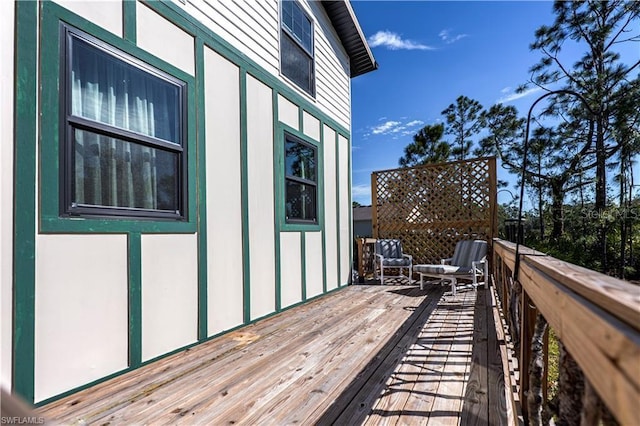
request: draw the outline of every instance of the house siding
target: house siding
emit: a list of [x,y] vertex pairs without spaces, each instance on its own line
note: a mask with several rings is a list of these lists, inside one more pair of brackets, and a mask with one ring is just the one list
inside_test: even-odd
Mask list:
[[[201,1],[190,1],[185,4],[174,2],[210,28],[242,53],[303,96],[309,97],[280,74],[279,55],[280,28],[279,23],[279,2],[275,0],[250,0],[242,1],[220,0],[205,0]],[[342,126],[349,128],[351,118],[349,60],[320,2],[315,1],[299,0],[300,4],[314,20],[316,92],[315,99],[311,99],[320,110],[336,119]]]
[[[2,373],[0,377],[0,385],[7,390],[12,388],[12,352],[13,342],[12,338],[13,300],[13,257],[12,236],[14,224],[13,217],[13,161],[14,155],[13,144],[7,142],[12,141],[14,132],[13,120],[14,114],[13,104],[14,92],[14,60],[14,44],[3,43],[0,49],[0,71],[4,79],[0,91],[0,141],[6,141],[0,144],[0,237],[0,292],[0,369]],[[10,3],[3,5],[3,13],[0,17],[0,40],[12,40],[14,32],[15,3]]]
[[[28,112],[16,115],[16,134],[3,125],[2,164],[2,290],[3,294],[2,379],[30,402],[42,404],[318,296],[349,283],[350,250],[349,157],[349,80],[342,48],[321,53],[323,40],[337,40],[320,5],[304,3],[316,19],[317,68],[326,63],[335,75],[325,74],[325,82],[336,80],[328,98],[318,80],[318,98],[314,100],[296,90],[276,72],[278,44],[255,28],[272,28],[278,34],[277,2],[148,2],[98,2],[95,10],[69,1],[52,2],[21,2],[15,23],[37,37],[23,37],[17,42],[16,69],[32,71],[16,81],[17,96],[4,96],[0,102],[3,120],[13,116],[13,108]],[[68,218],[59,216],[60,171],[56,160],[60,155],[60,22],[79,29],[184,82],[186,97],[187,219],[182,221],[87,218]],[[318,218],[315,224],[289,224],[284,220],[284,132],[288,132],[318,148]],[[15,163],[21,165],[18,179],[6,178],[6,170],[12,170],[11,153],[20,142]],[[12,281],[22,283],[15,296],[16,313],[4,296],[13,292]],[[199,12],[200,8],[220,13],[218,21]],[[6,210],[15,192],[17,214]],[[10,335],[18,330],[19,337],[14,345]],[[11,325],[7,339],[5,323]]]

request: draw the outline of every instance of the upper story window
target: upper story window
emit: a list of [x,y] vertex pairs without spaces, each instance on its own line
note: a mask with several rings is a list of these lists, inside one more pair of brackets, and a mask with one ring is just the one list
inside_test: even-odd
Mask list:
[[63,187],[61,197],[63,214],[185,219],[185,120],[184,83],[149,66],[119,50],[72,28],[65,28],[65,39],[63,45],[65,64],[62,68],[65,99],[62,162]]
[[285,198],[286,222],[291,223],[317,223],[317,148],[285,132]]
[[313,23],[296,0],[285,0],[282,1],[280,49],[281,63],[281,70],[283,74],[311,96],[315,96],[314,50],[313,45]]

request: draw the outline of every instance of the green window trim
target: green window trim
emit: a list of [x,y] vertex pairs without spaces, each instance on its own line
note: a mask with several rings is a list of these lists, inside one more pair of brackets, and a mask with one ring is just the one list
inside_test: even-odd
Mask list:
[[[303,232],[306,231],[324,231],[324,162],[322,152],[323,144],[319,141],[315,140],[304,133],[278,121],[274,129],[276,135],[274,148],[276,169],[274,177],[275,192],[276,200],[276,216],[277,230],[286,232],[291,231]],[[287,211],[286,202],[287,198],[286,189],[287,176],[286,175],[286,159],[285,146],[287,137],[291,138],[305,145],[314,148],[316,155],[316,187],[316,221],[286,220]]]
[[[43,15],[40,37],[41,43],[41,110],[49,112],[41,117],[40,152],[40,233],[80,233],[91,232],[114,233],[132,232],[155,233],[192,233],[197,231],[196,186],[196,98],[194,77],[139,48],[129,40],[123,39],[51,2],[41,4]],[[184,111],[182,122],[184,135],[181,148],[184,152],[181,167],[183,171],[181,190],[184,195],[183,207],[181,213],[155,217],[148,215],[143,217],[95,215],[78,217],[64,214],[66,200],[60,194],[65,182],[63,170],[64,138],[63,133],[67,125],[65,121],[65,105],[60,96],[58,84],[66,64],[66,58],[60,54],[64,40],[60,35],[64,26],[70,26],[113,48],[143,65],[184,84],[182,99]]]
[[61,24],[61,80],[63,104],[61,122],[61,196],[60,215],[65,216],[96,216],[165,219],[184,219],[187,213],[185,209],[185,166],[186,154],[183,149],[185,116],[184,83],[71,26]]
[[318,192],[318,175],[317,171],[318,153],[317,146],[308,143],[286,132],[284,138],[284,160],[285,170],[284,174],[285,194],[285,222],[290,223],[314,224],[318,222],[317,208]]

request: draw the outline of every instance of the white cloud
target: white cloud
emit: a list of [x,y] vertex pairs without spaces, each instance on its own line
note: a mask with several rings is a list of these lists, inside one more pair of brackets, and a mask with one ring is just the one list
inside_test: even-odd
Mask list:
[[412,41],[413,40],[403,39],[399,34],[389,31],[380,31],[369,37],[368,42],[371,47],[384,46],[391,50],[433,50],[434,48],[429,46]]
[[366,185],[360,184],[362,185],[353,185],[352,188],[352,197],[355,198],[359,198],[370,197],[371,193],[371,189],[370,185]]
[[519,93],[515,92],[505,92],[505,88],[500,92],[506,95],[500,98],[495,102],[500,103],[506,103],[528,96],[541,90],[542,89],[538,87],[534,87]]
[[[411,120],[403,124],[402,121],[394,120],[389,120],[379,125],[370,128],[370,134],[377,135],[395,135],[400,134],[404,136],[414,134],[417,126],[421,126],[424,122],[420,120]],[[407,119],[407,117],[403,117],[403,119]],[[393,139],[398,139],[394,137]]]
[[507,93],[511,92],[512,91],[512,87],[510,86],[508,86],[504,88],[499,91],[504,94]]
[[457,34],[453,35],[449,29],[443,29],[439,34],[439,36],[443,42],[447,44],[451,44],[460,40],[468,36],[467,34]]
[[373,127],[371,133],[374,134],[386,134],[392,132],[394,128],[400,124],[400,122],[390,120],[378,126]]

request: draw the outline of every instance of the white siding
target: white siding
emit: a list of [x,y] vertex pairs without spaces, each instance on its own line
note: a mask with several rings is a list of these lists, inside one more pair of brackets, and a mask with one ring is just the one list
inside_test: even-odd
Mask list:
[[325,262],[327,286],[327,290],[338,288],[338,248],[337,223],[336,164],[336,132],[325,124],[323,134],[324,175],[325,209]]
[[323,290],[323,265],[322,242],[322,232],[307,232],[305,235],[305,265],[306,295],[308,299],[318,295],[322,294]]
[[[122,1],[118,0],[97,0],[89,1],[67,0],[53,0],[57,3],[80,16],[97,25],[121,37],[123,34],[123,10]],[[3,4],[3,9],[6,8],[6,4]]]
[[178,0],[175,3],[186,10],[216,34],[254,61],[268,72],[274,75],[278,75],[279,59],[279,41],[278,0],[191,0],[182,5]]
[[141,236],[141,255],[142,283],[141,287],[142,309],[142,361],[148,360],[197,341],[198,314],[197,234],[159,235],[151,234]]
[[308,113],[309,112],[303,111],[303,132],[308,136],[317,141],[320,141],[320,121],[315,117]]
[[280,74],[279,41],[280,35],[279,4],[278,0],[190,0],[184,4],[176,0],[175,3],[186,10],[223,39],[284,83],[290,86],[302,96],[309,99],[325,113],[332,117],[344,127],[350,128],[351,107],[350,96],[349,59],[320,2],[305,0],[299,2],[314,20],[314,38],[316,86],[316,96],[314,100],[292,83]]
[[349,141],[340,134],[338,137],[338,148],[339,156],[338,160],[339,174],[339,213],[340,257],[340,285],[348,283],[351,266],[349,261],[351,244],[349,212],[351,208],[349,201],[349,194],[350,190],[349,185]]
[[0,87],[0,328],[0,373],[0,386],[6,389],[11,389],[12,354],[13,302],[12,290],[13,286],[13,181],[13,111],[14,51],[13,47],[14,35],[14,18],[15,2],[8,2],[2,6],[4,11],[0,17],[0,75],[4,76]]
[[128,360],[128,286],[127,237],[123,235],[98,235],[38,235],[36,243],[35,341],[35,402],[39,401],[98,379],[126,368]]
[[194,38],[146,6],[139,2],[137,2],[136,16],[137,28],[136,34],[138,46],[150,52],[169,63],[192,75],[195,75],[195,53]]
[[274,219],[273,130],[272,90],[251,76],[247,74],[247,160],[248,182],[249,247],[251,288],[250,307],[251,320],[266,315],[275,310],[275,228]]
[[314,45],[315,51],[316,99],[317,106],[343,126],[349,129],[351,117],[349,63],[349,59],[320,2],[310,0],[307,4],[316,19],[315,32],[314,31],[315,41]]
[[302,301],[302,294],[301,243],[300,245],[301,237],[299,232],[284,232],[280,234],[280,259],[281,281],[281,307],[286,307]]
[[239,68],[210,49],[205,48],[205,91],[206,144],[207,212],[208,317],[208,336],[213,335],[242,324],[243,320],[243,265],[241,175]]
[[299,131],[299,110],[298,106],[282,96],[278,94],[278,117],[279,121]]

